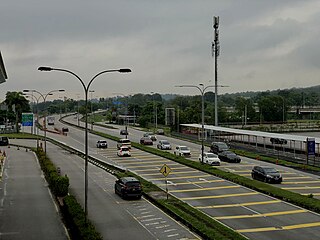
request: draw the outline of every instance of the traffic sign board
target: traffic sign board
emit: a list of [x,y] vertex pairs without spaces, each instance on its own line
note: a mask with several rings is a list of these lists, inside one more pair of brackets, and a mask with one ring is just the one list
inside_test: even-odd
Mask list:
[[166,177],[167,177],[171,171],[170,167],[169,167],[165,164],[161,167],[160,172]]

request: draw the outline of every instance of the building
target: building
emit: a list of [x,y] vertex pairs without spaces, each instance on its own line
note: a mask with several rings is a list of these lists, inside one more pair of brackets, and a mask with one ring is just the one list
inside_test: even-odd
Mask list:
[[5,82],[7,78],[7,76],[4,64],[1,53],[1,50],[0,52],[0,84]]

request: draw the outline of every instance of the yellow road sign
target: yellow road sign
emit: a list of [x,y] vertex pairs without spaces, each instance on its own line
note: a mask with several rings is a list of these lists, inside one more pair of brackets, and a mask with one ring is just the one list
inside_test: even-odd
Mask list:
[[170,167],[169,167],[165,164],[161,167],[160,172],[166,177],[167,177],[171,171]]

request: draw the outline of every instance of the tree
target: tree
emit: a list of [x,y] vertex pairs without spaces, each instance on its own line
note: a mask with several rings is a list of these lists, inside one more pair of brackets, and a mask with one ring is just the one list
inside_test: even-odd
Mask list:
[[5,102],[7,104],[8,108],[8,113],[9,111],[8,117],[9,121],[11,121],[15,122],[16,127],[16,131],[19,132],[19,128],[18,123],[21,122],[22,118],[22,112],[30,112],[30,110],[29,101],[23,96],[22,92],[7,92]]

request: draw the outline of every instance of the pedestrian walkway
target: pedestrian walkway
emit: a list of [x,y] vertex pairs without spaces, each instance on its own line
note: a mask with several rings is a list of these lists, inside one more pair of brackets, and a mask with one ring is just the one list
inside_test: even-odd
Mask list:
[[6,147],[0,147],[2,153],[5,151],[6,158],[4,160],[2,175],[0,182],[0,240],[39,239],[69,239],[65,229],[53,200],[51,196],[46,182],[43,176],[37,159],[34,153],[23,148],[11,146],[10,148]]

